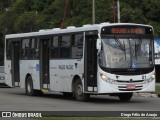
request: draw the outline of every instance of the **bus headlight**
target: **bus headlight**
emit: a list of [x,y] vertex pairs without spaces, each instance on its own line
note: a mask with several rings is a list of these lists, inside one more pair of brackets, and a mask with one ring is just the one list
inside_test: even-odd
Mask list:
[[4,80],[4,77],[0,77],[0,80]]
[[100,73],[100,75],[102,79],[103,80],[111,84],[114,84],[115,82],[116,81],[109,78],[105,75],[102,73]]
[[108,79],[108,81],[107,82],[111,84],[115,84],[115,80]]
[[151,82],[151,81],[155,80],[155,75],[152,75],[151,78],[147,79],[146,82],[147,83]]
[[100,75],[102,79],[103,80],[107,81],[108,80],[107,76],[102,73],[100,73]]
[[155,75],[152,75],[151,79],[154,80],[155,79]]

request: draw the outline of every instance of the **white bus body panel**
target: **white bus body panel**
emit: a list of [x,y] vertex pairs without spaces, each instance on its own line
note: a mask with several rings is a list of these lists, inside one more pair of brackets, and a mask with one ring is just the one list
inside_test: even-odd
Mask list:
[[20,60],[20,82],[21,86],[19,87],[24,88],[25,88],[25,82],[27,74],[31,75],[33,81],[34,89],[40,89],[40,82],[39,67],[39,60]]
[[[98,69],[97,76],[98,82],[97,80],[98,84],[97,83],[98,87],[98,93],[114,93],[135,92],[154,92],[155,90],[155,79],[156,78],[152,79],[152,75],[154,75],[154,71],[152,71],[152,72],[148,74],[138,75],[120,75],[110,74],[106,72],[104,72],[99,66]],[[124,82],[120,83],[122,82],[117,82],[109,83],[104,80],[103,81],[100,75],[102,73],[107,76],[110,80],[114,80],[115,81],[117,80],[116,76],[119,76],[118,79],[119,80]],[[126,86],[128,85],[134,85],[138,88],[136,89],[141,89],[139,90],[127,90]],[[143,82],[135,82],[136,81],[142,80],[142,76],[145,75],[146,77]],[[127,82],[132,79],[134,82]],[[150,80],[151,80],[150,82],[146,82]],[[137,86],[141,86],[142,87],[137,87]],[[122,89],[124,90],[120,90],[120,88]]]
[[77,76],[82,77],[82,73],[84,73],[84,68],[82,62],[83,64],[82,60],[73,59],[69,60],[65,59],[67,60],[50,60],[50,89],[51,91],[72,92],[72,82],[75,75],[79,75]]

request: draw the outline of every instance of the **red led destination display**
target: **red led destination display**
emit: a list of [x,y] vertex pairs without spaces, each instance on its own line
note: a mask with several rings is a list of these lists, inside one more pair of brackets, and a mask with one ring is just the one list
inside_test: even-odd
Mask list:
[[144,34],[145,33],[145,29],[143,28],[111,28],[111,33],[114,34]]
[[138,34],[142,35],[147,34],[151,34],[149,35],[153,34],[153,32],[152,28],[148,27],[140,26],[114,26],[112,27],[103,27],[101,33],[102,35],[113,34]]

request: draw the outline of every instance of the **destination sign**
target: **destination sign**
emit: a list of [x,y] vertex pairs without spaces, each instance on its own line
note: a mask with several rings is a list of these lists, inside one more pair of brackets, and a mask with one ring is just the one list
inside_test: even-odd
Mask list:
[[130,26],[128,26],[124,25],[126,26],[122,25],[124,26],[119,26],[107,27],[103,27],[101,31],[101,34],[103,35],[107,35],[111,34],[109,35],[116,34],[120,35],[123,34],[129,34],[127,35],[132,34],[130,35],[135,34],[141,34],[139,35],[149,34],[149,35],[153,34],[153,32],[152,28],[148,27],[140,26],[132,26],[134,25]]
[[111,28],[111,33],[114,34],[145,34],[145,29],[143,28]]

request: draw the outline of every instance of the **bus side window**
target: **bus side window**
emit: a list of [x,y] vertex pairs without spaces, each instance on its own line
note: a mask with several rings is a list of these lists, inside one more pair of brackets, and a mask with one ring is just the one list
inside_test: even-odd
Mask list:
[[77,35],[73,35],[72,40],[72,53],[71,57],[74,58],[79,59],[77,58],[82,58],[83,54],[83,34],[75,34]]
[[28,58],[30,59],[34,59],[34,51],[35,43],[35,39],[33,38],[31,39],[30,40],[30,44],[28,50],[29,54],[28,52]]
[[51,42],[51,58],[59,58],[59,45],[58,36],[54,36]]
[[29,52],[30,44],[30,39],[23,39],[22,42],[21,56],[22,59],[28,59]]
[[66,36],[62,36],[60,40],[60,58],[70,58],[71,54],[71,50],[70,46],[71,40],[71,36],[69,35],[64,35]]
[[12,55],[11,49],[12,45],[11,47],[11,41],[7,40],[6,55],[7,59],[10,60],[11,60],[11,53]]
[[39,39],[35,39],[34,52],[34,58],[37,59],[39,58]]
[[29,58],[32,59],[38,59],[39,57],[39,40],[35,38],[33,38],[32,37],[31,42],[29,49]]

